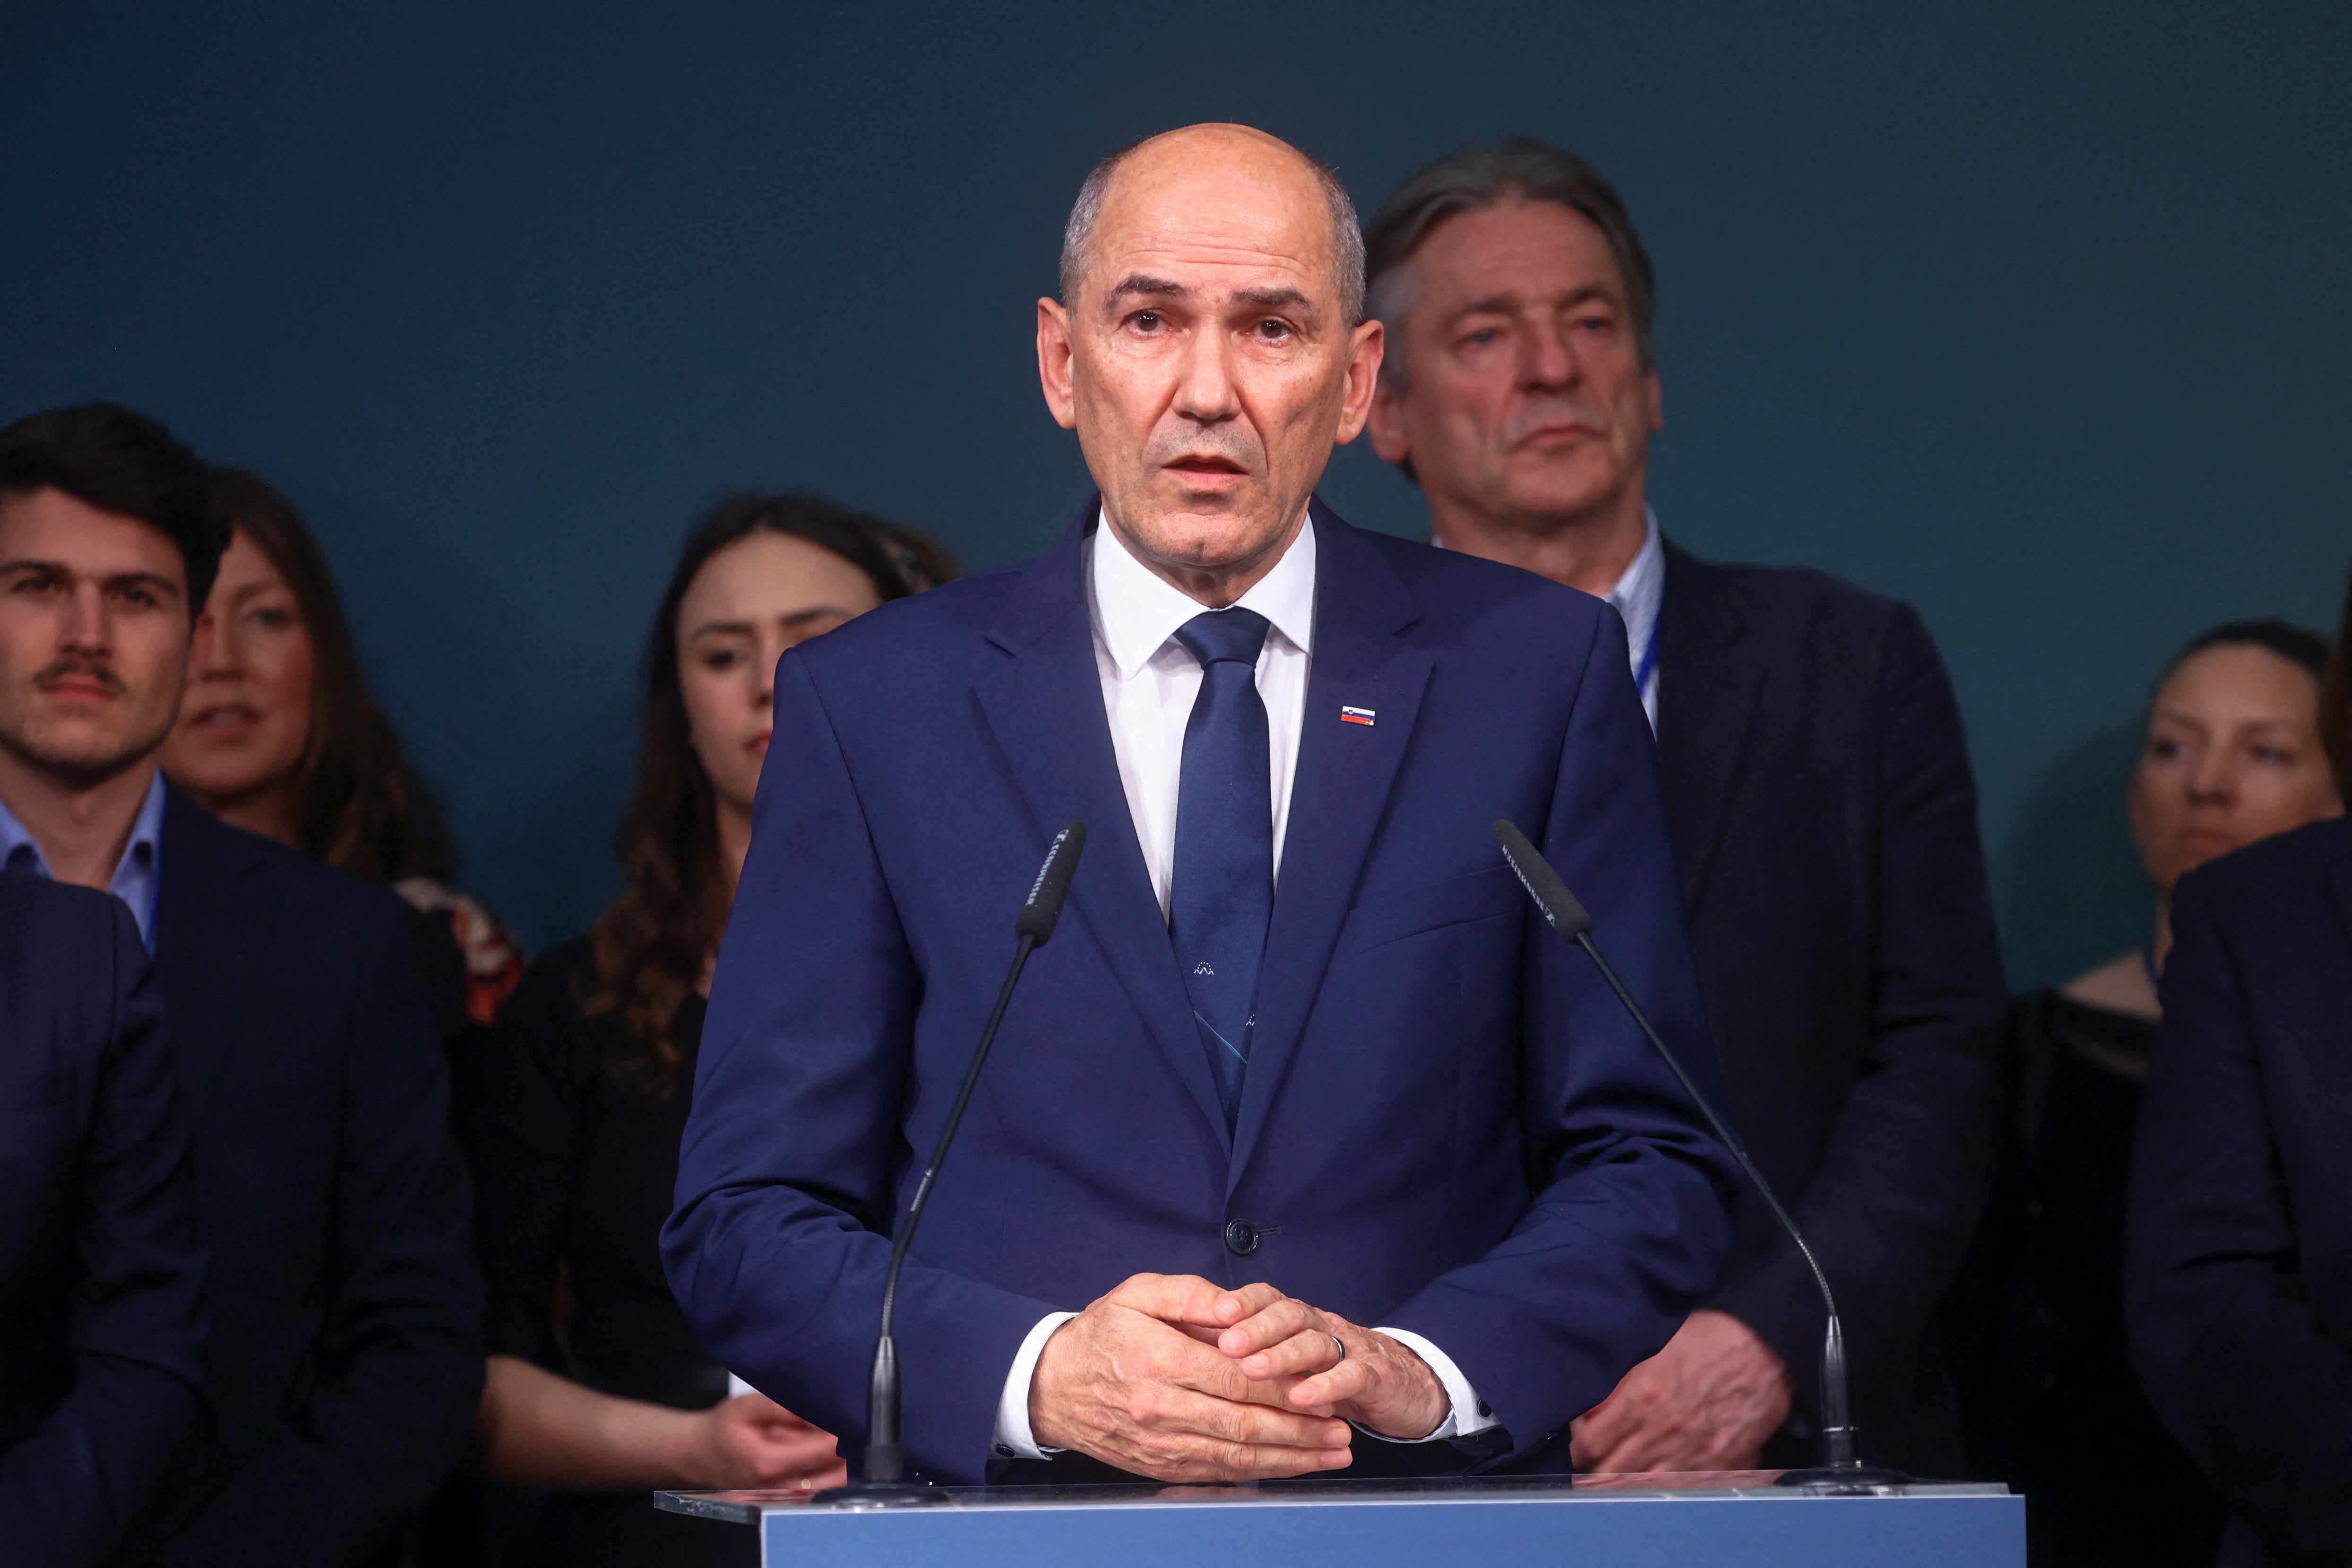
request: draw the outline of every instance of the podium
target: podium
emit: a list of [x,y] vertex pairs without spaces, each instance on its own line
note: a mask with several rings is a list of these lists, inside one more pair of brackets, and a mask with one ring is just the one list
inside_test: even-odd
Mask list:
[[758,1529],[764,1568],[892,1568],[910,1564],[953,1564],[964,1568],[1203,1568],[1204,1564],[1272,1562],[1288,1568],[1429,1568],[1457,1562],[1489,1568],[2024,1568],[2024,1500],[1996,1485],[1916,1483],[1847,1494],[1773,1485],[1775,1471],[1696,1475],[1476,1478],[1409,1481],[1300,1480],[1237,1487],[1122,1485],[941,1489],[932,1503],[886,1507],[796,1491],[658,1492],[656,1507]]

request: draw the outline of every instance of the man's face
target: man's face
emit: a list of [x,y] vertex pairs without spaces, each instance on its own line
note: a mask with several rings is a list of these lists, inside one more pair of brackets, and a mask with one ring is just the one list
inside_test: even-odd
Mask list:
[[1346,320],[1328,211],[1311,170],[1285,144],[1237,127],[1201,127],[1163,136],[1131,153],[1116,174],[1094,230],[1088,262],[1069,302],[1038,301],[1040,374],[1050,409],[1064,426],[1076,429],[1112,525],[1130,550],[1178,585],[1222,599],[1269,566],[1294,536],[1332,449],[1360,431],[1377,377],[1381,330]]
[[1389,461],[1412,460],[1416,479],[1437,511],[1460,510],[1505,525],[1536,529],[1611,503],[1643,478],[1649,437],[1662,426],[1659,378],[1643,361],[1617,263],[1600,228],[1578,212],[1552,202],[1523,202],[1459,214],[1438,224],[1412,258],[1399,335],[1404,385],[1382,385],[1371,416],[1374,447]]
[[184,560],[169,536],[142,521],[101,511],[55,489],[0,494],[0,746],[31,766],[78,788],[95,784],[133,764],[162,744],[174,720],[189,658],[191,625]]

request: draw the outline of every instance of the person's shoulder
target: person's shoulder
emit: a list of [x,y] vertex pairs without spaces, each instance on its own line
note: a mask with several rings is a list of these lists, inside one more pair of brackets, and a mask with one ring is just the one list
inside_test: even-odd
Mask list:
[[1904,601],[1819,569],[1801,565],[1771,565],[1709,561],[1668,544],[1666,584],[1670,597],[1678,587],[1709,593],[1731,600],[1752,624],[1819,632],[1825,627],[1880,633],[1891,623],[1912,614]]
[[2352,871],[2352,816],[2336,816],[2266,837],[2209,862],[2183,876],[2181,888],[2216,906],[2265,914],[2297,903],[2303,895],[2320,893],[2334,876]]
[[[163,878],[168,889],[175,876],[213,877],[268,876],[277,885],[297,930],[334,933],[371,926],[388,926],[405,934],[412,920],[410,906],[390,889],[342,872],[301,850],[226,824],[174,791],[165,816],[161,843]],[[198,886],[199,898],[210,890]]]
[[982,570],[925,591],[885,603],[802,647],[813,661],[866,661],[877,657],[907,658],[910,649],[934,649],[947,643],[982,636],[997,621],[1030,563],[1023,562]]
[[0,872],[0,973],[13,972],[16,981],[0,988],[21,1001],[47,991],[66,990],[90,984],[94,972],[114,968],[118,921],[136,939],[129,910],[110,893],[22,873]]
[[1500,633],[1521,646],[1525,637],[1556,638],[1573,643],[1589,642],[1599,621],[1609,612],[1605,601],[1557,583],[1523,568],[1349,525],[1352,537],[1373,551],[1385,563],[1428,618],[1447,632],[1480,628]]

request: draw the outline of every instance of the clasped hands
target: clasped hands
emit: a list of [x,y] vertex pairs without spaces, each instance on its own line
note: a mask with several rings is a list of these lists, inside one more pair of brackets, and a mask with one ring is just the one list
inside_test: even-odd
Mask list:
[[1123,1470],[1167,1481],[1235,1481],[1290,1477],[1350,1464],[1350,1420],[1384,1436],[1413,1440],[1434,1431],[1450,1411],[1448,1395],[1427,1363],[1397,1341],[1256,1283],[1231,1291],[1198,1277],[1140,1274],[1127,1280],[1053,1332],[1039,1357],[1028,1394],[1032,1435],[1042,1447],[1081,1451]]

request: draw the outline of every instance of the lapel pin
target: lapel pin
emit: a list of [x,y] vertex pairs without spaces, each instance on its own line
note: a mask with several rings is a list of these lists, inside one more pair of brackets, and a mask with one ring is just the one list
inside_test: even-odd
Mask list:
[[1369,709],[1343,705],[1340,712],[1341,721],[1370,727],[1375,723],[1375,711]]

